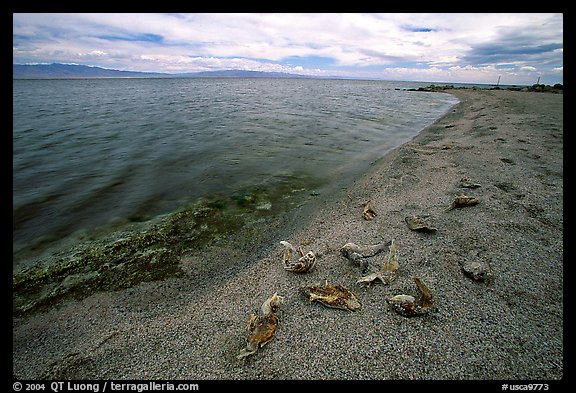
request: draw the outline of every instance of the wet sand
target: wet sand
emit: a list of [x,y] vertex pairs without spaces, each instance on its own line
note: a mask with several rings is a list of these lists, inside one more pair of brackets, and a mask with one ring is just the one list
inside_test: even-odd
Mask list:
[[[97,293],[79,301],[70,301],[50,311],[13,320],[13,374],[18,379],[290,379],[555,380],[563,377],[563,95],[512,91],[452,90],[461,102],[411,141],[384,156],[346,191],[345,197],[323,203],[302,226],[273,244],[254,249],[254,262],[220,275],[200,275],[202,265],[225,259],[243,258],[242,252],[222,245],[183,258],[181,265],[188,277],[145,283],[122,291]],[[389,285],[359,286],[360,269],[341,256],[339,250],[345,243],[373,244],[394,239],[398,249],[399,277]],[[236,357],[245,346],[245,327],[250,315],[275,291],[286,299],[278,313],[279,325],[274,339],[252,356],[240,360]],[[297,290],[300,286],[326,280],[350,288],[363,305],[357,312],[332,309],[310,302]],[[396,294],[417,294],[413,276],[421,277],[433,294],[437,311],[409,319],[392,311],[385,299]],[[297,274],[283,270],[281,240],[286,240],[318,254],[315,268],[306,274]],[[404,217],[424,214],[437,230],[434,234],[408,230]],[[480,199],[478,205],[446,211],[459,191]],[[489,268],[489,278],[478,282],[464,274],[463,267],[473,263]],[[378,216],[368,221],[362,217],[362,204],[371,199]],[[481,187],[468,190],[459,186],[461,178],[468,177]],[[384,253],[369,259],[374,269],[381,264]]]

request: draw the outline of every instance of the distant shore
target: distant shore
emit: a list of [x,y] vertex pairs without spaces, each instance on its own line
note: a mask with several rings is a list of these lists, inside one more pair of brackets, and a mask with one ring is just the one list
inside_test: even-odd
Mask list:
[[[507,85],[503,86],[495,85],[488,85],[484,87],[484,89],[493,90],[506,90],[511,91],[534,92],[538,92],[559,94],[563,94],[563,84],[556,84],[552,86],[543,84],[533,84],[535,85],[527,86]],[[436,85],[432,84],[425,87],[407,89],[405,90],[412,91],[419,91],[440,92],[449,90],[460,89],[471,89],[468,87],[456,87],[453,85]],[[472,88],[473,90],[476,88]]]
[[[217,246],[189,255],[179,262],[185,276],[140,284],[127,290],[95,293],[82,300],[70,300],[56,308],[13,320],[13,375],[19,379],[356,379],[455,379],[558,380],[564,377],[563,316],[563,95],[520,91],[456,89],[444,91],[456,95],[461,102],[407,143],[385,155],[347,190],[345,198],[324,203],[285,238],[245,251]],[[398,250],[399,276],[390,284],[356,285],[362,271],[340,255],[339,249],[347,242],[369,245],[394,239]],[[285,298],[278,314],[280,324],[273,340],[250,357],[240,360],[235,357],[246,346],[244,329],[250,315],[274,292]],[[331,309],[302,297],[300,286],[325,280],[348,287],[359,299],[363,307],[355,312]],[[436,310],[420,317],[407,318],[392,311],[385,299],[398,294],[417,294],[413,276],[419,276],[433,294]],[[317,253],[316,266],[308,273],[298,274],[283,270],[281,240]],[[204,274],[205,263],[240,260],[253,254],[253,263],[222,274]],[[411,231],[404,218],[415,215],[425,217],[437,230],[431,233]],[[479,199],[477,205],[447,210],[459,192]],[[361,217],[365,202],[371,202],[377,214],[371,221]],[[369,259],[372,270],[382,265],[382,253]],[[464,187],[462,178],[480,187]],[[485,275],[474,276],[473,269],[484,269]]]

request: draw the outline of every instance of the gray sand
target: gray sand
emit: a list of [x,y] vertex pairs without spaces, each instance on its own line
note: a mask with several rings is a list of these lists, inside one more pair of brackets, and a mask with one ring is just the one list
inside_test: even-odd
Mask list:
[[[254,263],[221,277],[197,277],[195,265],[240,256],[225,246],[184,258],[181,265],[191,277],[144,283],[121,292],[97,293],[81,301],[70,301],[57,309],[13,321],[13,374],[20,379],[496,379],[550,380],[563,378],[563,95],[522,92],[453,90],[462,102],[408,143],[386,155],[339,200],[323,203],[304,225],[283,239],[319,254],[315,268],[307,274],[295,274],[282,269],[282,245],[266,245],[256,251]],[[370,244],[396,239],[400,267],[398,279],[389,285],[359,286],[360,269],[339,255],[339,248],[346,243]],[[249,317],[274,291],[285,297],[275,338],[251,357],[239,361],[236,356],[245,345],[244,328]],[[353,312],[327,308],[317,303],[309,303],[298,290],[301,285],[326,280],[349,287],[362,302],[362,309]],[[395,294],[416,294],[413,276],[420,276],[435,296],[437,312],[408,319],[391,310],[384,299]],[[426,213],[437,233],[420,233],[409,230],[403,217]],[[480,283],[466,276],[461,268],[464,263],[489,264],[493,277]],[[461,190],[482,200],[479,205],[445,211]],[[378,215],[372,221],[362,219],[362,203],[371,200]],[[463,176],[482,186],[469,190],[458,187]],[[369,259],[377,267],[382,261],[383,253]]]

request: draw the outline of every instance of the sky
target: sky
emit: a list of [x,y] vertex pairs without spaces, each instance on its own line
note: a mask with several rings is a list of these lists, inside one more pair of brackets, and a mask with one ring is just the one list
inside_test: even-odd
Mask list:
[[353,13],[207,14],[113,14],[44,14],[23,13],[13,15],[13,64],[67,63],[134,71],[178,73],[234,69],[293,73],[305,75],[452,83],[482,83],[508,85],[531,85],[538,82],[551,85],[563,82],[563,14],[479,14],[475,13],[455,14],[359,14]]

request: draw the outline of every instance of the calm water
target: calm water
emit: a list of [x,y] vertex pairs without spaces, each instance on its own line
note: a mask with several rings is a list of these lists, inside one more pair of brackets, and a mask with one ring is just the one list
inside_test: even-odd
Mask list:
[[409,92],[395,89],[426,86],[422,83],[307,79],[199,79],[13,80],[13,241],[15,254],[42,238],[64,238],[75,231],[98,227],[119,218],[148,217],[171,211],[202,196],[214,193],[229,194],[253,185],[270,186],[283,179],[309,176],[317,182],[320,194],[330,187],[344,187],[387,151],[407,141],[457,103],[456,97],[440,93]]

